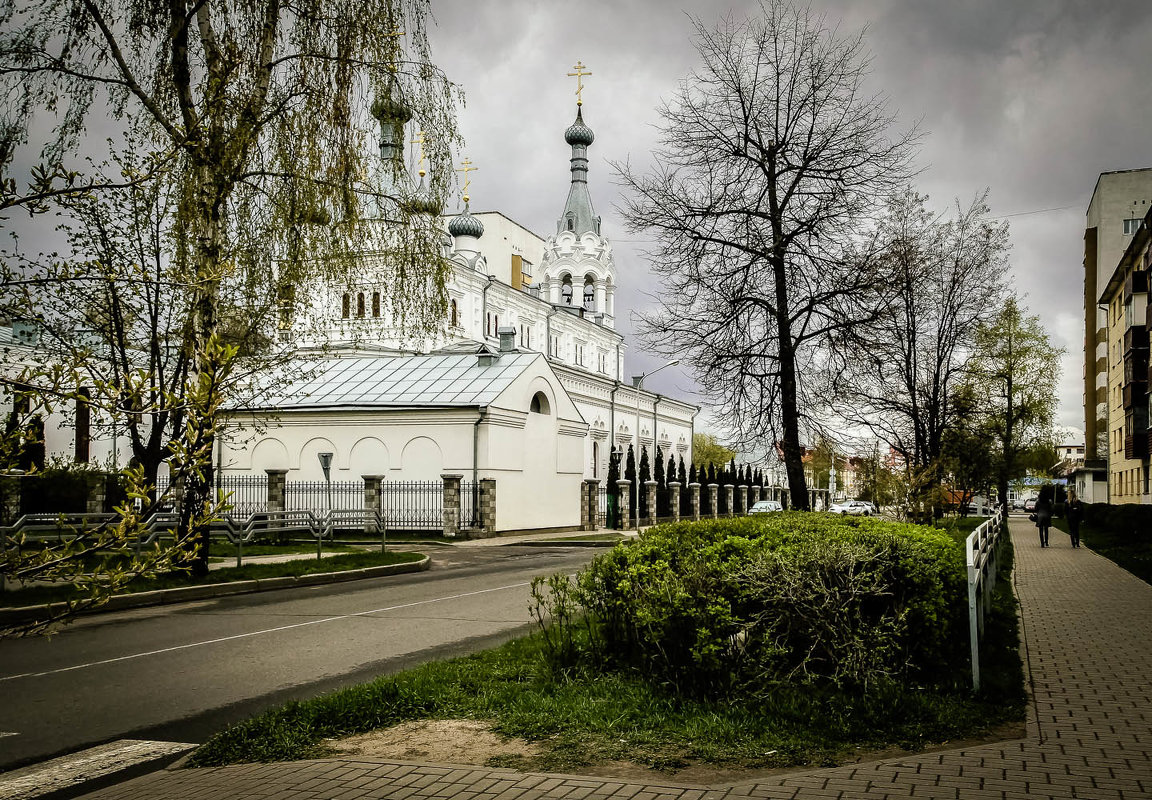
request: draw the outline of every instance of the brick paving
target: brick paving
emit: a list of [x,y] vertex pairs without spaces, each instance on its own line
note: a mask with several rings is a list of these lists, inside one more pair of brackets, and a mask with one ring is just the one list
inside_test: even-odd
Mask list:
[[1152,588],[1088,549],[1072,550],[1066,536],[1053,529],[1051,548],[1041,550],[1035,528],[1021,517],[1010,523],[1016,554],[1016,586],[1021,603],[1027,663],[1033,696],[1025,738],[949,751],[914,754],[850,766],[786,774],[725,786],[690,786],[669,779],[647,783],[563,775],[530,774],[482,768],[363,759],[310,761],[155,773],[87,796],[92,800],[280,798],[294,800],[614,800],[842,800],[853,798],[948,798],[952,800],[1082,798],[1097,800],[1152,798]]

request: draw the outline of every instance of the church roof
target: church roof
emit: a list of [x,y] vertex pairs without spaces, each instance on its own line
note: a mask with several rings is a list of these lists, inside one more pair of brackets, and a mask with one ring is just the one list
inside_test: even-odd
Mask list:
[[490,404],[542,354],[536,353],[505,352],[486,365],[481,365],[476,354],[427,355],[402,357],[355,357],[327,359],[307,370],[307,377],[275,391],[261,405],[262,409],[299,410],[340,407],[485,406]]

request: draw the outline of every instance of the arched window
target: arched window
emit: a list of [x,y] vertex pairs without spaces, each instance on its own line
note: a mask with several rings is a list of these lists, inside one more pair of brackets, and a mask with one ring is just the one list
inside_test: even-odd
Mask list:
[[365,297],[363,291],[357,294],[357,309],[356,316],[360,318],[365,317]]
[[543,392],[536,392],[532,398],[529,411],[533,413],[546,414],[550,413],[550,409],[548,400],[546,396]]
[[453,327],[457,327],[459,324],[459,318],[458,305],[456,299],[450,299],[449,313],[450,315],[450,323]]
[[342,301],[342,317],[346,319],[350,317],[350,294],[346,292],[343,294]]
[[591,276],[586,277],[583,292],[583,305],[586,311],[595,311],[595,287]]
[[561,303],[568,305],[572,305],[573,295],[573,289],[571,275],[565,275],[561,287]]
[[567,231],[574,231],[574,218],[571,216],[567,216]]
[[372,295],[372,317],[379,317],[381,312],[381,306],[380,291],[374,291]]

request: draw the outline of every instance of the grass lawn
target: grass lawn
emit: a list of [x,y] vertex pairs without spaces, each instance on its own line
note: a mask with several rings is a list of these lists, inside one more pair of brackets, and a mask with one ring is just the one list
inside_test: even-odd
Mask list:
[[[137,579],[129,584],[125,593],[248,580],[341,571],[383,565],[414,562],[423,558],[423,554],[410,552],[354,552],[319,559],[303,559],[279,563],[247,564],[239,568],[232,567],[212,571],[204,578],[195,578],[183,572],[168,573],[151,579]],[[14,590],[9,588],[0,594],[0,606],[8,607],[41,604],[79,598],[81,594],[71,585],[37,585]]]
[[973,532],[990,517],[972,515],[967,517],[954,516],[942,518],[935,523],[935,527],[947,532],[957,541],[963,543],[969,535]]
[[252,761],[279,761],[324,756],[327,751],[323,740],[423,719],[472,719],[486,721],[498,734],[525,739],[540,748],[540,756],[496,758],[487,765],[533,771],[569,771],[609,761],[627,761],[670,772],[697,763],[732,769],[748,769],[835,764],[866,752],[897,746],[914,750],[942,742],[979,737],[1004,724],[1022,722],[1026,706],[1014,601],[1007,573],[1011,564],[1010,548],[986,629],[982,692],[975,697],[967,687],[968,664],[957,665],[957,689],[894,688],[867,695],[786,684],[751,698],[696,699],[672,693],[636,672],[597,673],[575,670],[559,675],[547,668],[538,634],[475,655],[426,665],[306,701],[287,703],[216,734],[192,756],[192,766],[209,766]]
[[[1132,531],[1119,531],[1111,530],[1106,527],[1081,523],[1081,543],[1125,569],[1147,583],[1152,584],[1152,535],[1136,536]],[[1057,517],[1053,522],[1053,527],[1068,533],[1067,520]]]

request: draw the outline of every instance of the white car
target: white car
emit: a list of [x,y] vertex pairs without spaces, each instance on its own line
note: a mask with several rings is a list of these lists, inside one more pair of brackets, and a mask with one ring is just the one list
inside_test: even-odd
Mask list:
[[749,510],[748,514],[761,514],[775,512],[779,512],[783,510],[782,504],[778,501],[772,500],[760,500],[753,505]]
[[832,505],[829,509],[830,512],[843,515],[864,516],[870,516],[876,514],[876,509],[870,502],[857,500],[846,500]]

